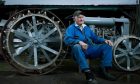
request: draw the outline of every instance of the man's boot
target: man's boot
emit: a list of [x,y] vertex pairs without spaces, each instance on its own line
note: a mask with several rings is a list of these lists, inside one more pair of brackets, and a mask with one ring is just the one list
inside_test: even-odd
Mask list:
[[116,77],[111,74],[110,71],[111,67],[100,67],[99,73],[101,77],[102,77],[108,80],[115,81],[116,79]]
[[98,83],[95,78],[93,74],[90,70],[88,70],[84,72],[86,77],[87,83],[90,84],[98,84]]

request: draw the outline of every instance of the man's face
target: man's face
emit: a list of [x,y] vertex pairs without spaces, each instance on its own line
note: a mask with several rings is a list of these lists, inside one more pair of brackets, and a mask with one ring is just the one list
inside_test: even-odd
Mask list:
[[84,22],[84,15],[78,15],[80,16],[75,16],[74,18],[75,22],[79,25],[82,25]]

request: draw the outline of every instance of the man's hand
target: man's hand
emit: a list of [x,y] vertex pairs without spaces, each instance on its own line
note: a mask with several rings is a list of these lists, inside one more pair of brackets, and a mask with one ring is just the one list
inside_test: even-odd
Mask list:
[[86,50],[88,47],[88,45],[82,41],[79,41],[80,46],[81,44],[82,49]]
[[113,46],[113,43],[109,40],[105,40],[105,43],[111,45],[109,46]]

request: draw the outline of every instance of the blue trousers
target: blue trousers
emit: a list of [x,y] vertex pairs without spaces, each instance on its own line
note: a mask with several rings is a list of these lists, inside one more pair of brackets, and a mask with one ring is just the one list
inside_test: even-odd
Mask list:
[[81,70],[83,70],[89,68],[89,65],[86,59],[88,58],[93,59],[99,57],[101,58],[101,67],[112,67],[112,47],[107,44],[95,44],[91,46],[92,45],[88,46],[88,49],[87,50],[83,50],[81,46],[79,44],[75,44],[72,48],[72,53],[76,62],[77,64],[78,62],[78,66],[79,65]]

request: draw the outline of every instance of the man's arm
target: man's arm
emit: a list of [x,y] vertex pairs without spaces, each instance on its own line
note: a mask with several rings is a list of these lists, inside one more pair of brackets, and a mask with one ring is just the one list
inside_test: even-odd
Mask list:
[[77,32],[73,29],[75,28],[68,27],[64,36],[64,40],[65,44],[70,46],[76,44],[77,44],[81,45],[82,49],[86,50],[88,47],[88,45],[82,41],[79,40],[74,38],[74,32]]
[[98,36],[91,30],[92,39],[93,39],[95,43],[105,43],[111,45],[109,46],[113,46],[113,43],[109,40],[107,40]]
[[113,42],[109,40],[105,40],[105,43],[111,45],[109,46],[113,46]]
[[94,43],[104,43],[105,41],[105,39],[98,36],[91,30],[90,31],[91,35],[91,39],[92,39]]
[[75,33],[74,28],[72,28],[71,26],[67,28],[64,36],[64,40],[65,44],[70,46],[75,44],[79,43],[80,40],[74,38],[74,31]]

